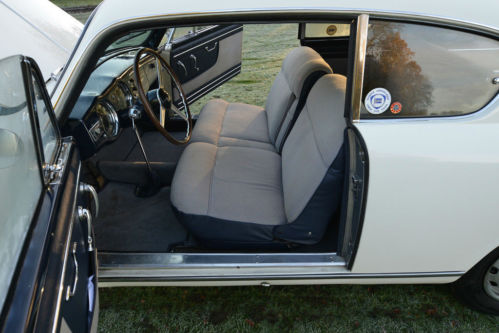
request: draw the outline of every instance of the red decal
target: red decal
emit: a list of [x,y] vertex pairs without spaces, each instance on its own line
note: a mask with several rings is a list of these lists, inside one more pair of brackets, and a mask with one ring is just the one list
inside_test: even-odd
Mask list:
[[401,112],[402,108],[402,104],[399,102],[395,102],[390,105],[390,110],[393,114],[397,114]]

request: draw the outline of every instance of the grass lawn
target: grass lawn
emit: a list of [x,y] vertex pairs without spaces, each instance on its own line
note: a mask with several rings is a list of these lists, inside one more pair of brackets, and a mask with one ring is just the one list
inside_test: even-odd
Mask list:
[[[459,303],[446,285],[339,286],[298,286],[244,287],[140,288],[101,288],[99,332],[322,332],[499,332],[499,317],[489,316],[472,311]],[[240,101],[263,106],[272,81],[279,70],[283,59],[289,50],[297,45],[297,26],[292,24],[267,26],[245,26],[243,49],[243,68],[241,74],[192,105],[193,113],[198,112],[204,103],[211,98],[221,97],[231,101]],[[60,6],[79,6],[96,3],[100,1],[54,0]],[[83,21],[87,18],[80,16]]]
[[478,313],[468,309],[456,301],[448,286],[414,286],[410,285],[386,286],[360,286],[338,285],[336,286],[272,286],[268,288],[261,287],[181,288],[172,287],[164,288],[125,288],[101,289],[100,332],[416,332],[499,332],[499,318]]
[[264,107],[266,98],[274,78],[280,70],[283,60],[289,51],[299,45],[299,41],[297,38],[298,24],[275,24],[273,25],[245,25],[243,36],[242,69],[240,74],[191,105],[191,110],[193,114],[197,114],[205,103],[213,98],[223,98],[232,102],[243,102]]
[[103,0],[49,0],[58,6],[61,7],[72,7],[87,6],[98,5]]

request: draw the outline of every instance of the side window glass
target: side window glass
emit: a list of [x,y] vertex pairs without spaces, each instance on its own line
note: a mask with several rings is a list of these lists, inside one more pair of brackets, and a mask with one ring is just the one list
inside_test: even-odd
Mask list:
[[2,220],[0,224],[0,272],[0,308],[4,302],[24,241],[35,211],[42,189],[41,176],[32,128],[32,120],[30,116],[21,68],[21,57],[15,56],[0,61],[0,211],[2,215]]
[[44,97],[44,93],[42,84],[33,71],[31,77],[33,88],[33,95],[32,97],[36,115],[38,119],[38,125],[40,130],[41,142],[43,149],[44,159],[43,163],[51,164],[54,158],[58,142],[58,133],[50,115],[51,110],[51,106],[46,104],[48,103]]
[[468,114],[477,111],[483,107],[498,93],[499,85],[493,83],[499,75],[499,41],[479,35],[450,29],[431,26],[396,22],[371,21],[368,37],[361,113],[361,117],[374,119],[385,118],[448,116]]

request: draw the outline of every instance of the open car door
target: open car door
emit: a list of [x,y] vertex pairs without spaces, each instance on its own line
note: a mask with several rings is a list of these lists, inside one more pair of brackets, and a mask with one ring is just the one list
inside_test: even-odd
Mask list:
[[[171,40],[167,45],[168,58],[171,65],[178,77],[184,91],[189,104],[194,102],[240,73],[241,69],[243,25],[216,25],[198,28],[194,27],[184,31],[175,29],[171,34]],[[178,92],[173,90],[174,103],[179,109],[182,105]]]
[[61,138],[56,118],[39,69],[34,60],[23,56],[13,56],[0,61],[0,209],[2,221],[0,225],[0,252],[2,259],[0,266],[0,332],[85,332],[96,331],[98,302],[96,253],[93,243],[92,218],[97,214],[98,206],[97,198],[92,187],[80,182],[80,161],[79,154],[71,138]]

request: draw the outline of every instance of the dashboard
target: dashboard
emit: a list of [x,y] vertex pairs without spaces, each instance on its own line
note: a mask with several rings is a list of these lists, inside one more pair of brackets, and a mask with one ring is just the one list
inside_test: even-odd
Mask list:
[[[95,69],[83,90],[70,116],[68,123],[68,131],[77,139],[84,158],[92,155],[105,143],[112,141],[118,137],[124,124],[128,124],[128,111],[136,102],[138,98],[138,92],[133,70],[134,54],[117,56],[105,62]],[[139,69],[141,73],[142,86],[146,89],[150,88],[157,81],[157,73],[155,60],[146,56],[139,64]]]

